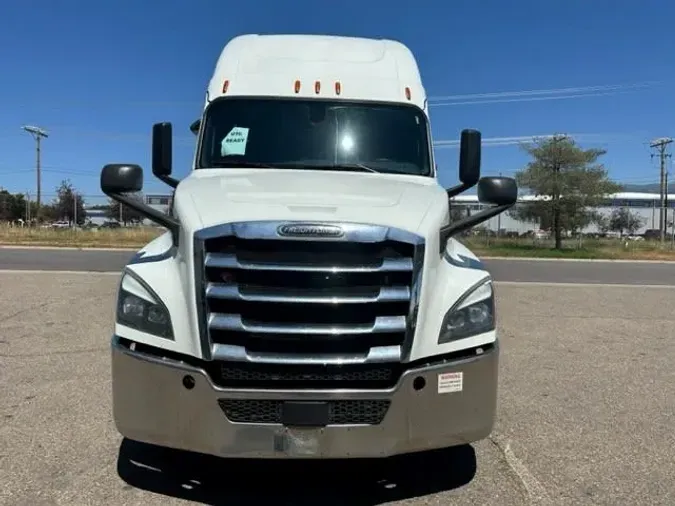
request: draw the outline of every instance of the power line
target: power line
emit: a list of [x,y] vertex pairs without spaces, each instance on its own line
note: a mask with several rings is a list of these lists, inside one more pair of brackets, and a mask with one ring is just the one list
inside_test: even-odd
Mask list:
[[436,102],[428,103],[430,107],[456,106],[461,105],[473,105],[494,104],[507,103],[532,102],[577,99],[582,98],[597,97],[612,96],[622,94],[630,93],[630,90],[622,90],[620,91],[608,92],[588,93],[569,95],[534,96],[530,97],[501,98],[485,100],[481,99],[477,100],[453,101],[441,102]]
[[[517,136],[499,137],[484,137],[482,140],[483,147],[508,146],[527,144],[537,140],[550,139],[554,139],[560,135],[552,132],[548,134],[538,134]],[[590,143],[607,143],[616,140],[629,140],[638,137],[638,133],[621,133],[599,132],[597,133],[577,133],[565,134],[567,137],[572,138],[576,141]],[[459,139],[445,139],[443,140],[435,140],[432,146],[436,149],[451,149],[459,147]]]
[[552,95],[560,95],[583,94],[603,92],[614,92],[632,89],[647,87],[663,83],[660,81],[648,81],[648,82],[625,84],[603,85],[577,87],[573,87],[546,89],[526,90],[480,93],[462,94],[439,96],[429,96],[427,101],[432,102],[485,99],[496,99],[520,97],[532,97]]
[[[41,169],[41,173],[62,174],[66,176],[83,177],[100,177],[100,173],[89,172],[85,171],[80,171],[52,169],[45,169],[43,166]],[[34,169],[20,169],[18,170],[8,170],[0,171],[0,180],[4,176],[10,176],[18,174],[22,174],[30,172],[33,172]]]

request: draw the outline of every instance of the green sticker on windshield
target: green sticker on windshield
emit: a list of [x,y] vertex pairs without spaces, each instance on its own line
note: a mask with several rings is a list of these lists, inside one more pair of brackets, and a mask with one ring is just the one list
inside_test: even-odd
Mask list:
[[221,143],[221,156],[236,155],[245,155],[247,142],[249,129],[242,127],[234,127],[223,139]]

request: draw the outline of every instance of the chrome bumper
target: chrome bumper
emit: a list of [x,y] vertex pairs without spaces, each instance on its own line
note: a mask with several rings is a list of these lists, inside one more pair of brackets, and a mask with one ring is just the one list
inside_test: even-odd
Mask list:
[[[113,336],[112,343],[112,372],[114,420],[118,431],[129,439],[168,447],[224,457],[245,458],[330,458],[381,457],[459,445],[486,438],[492,430],[496,409],[499,349],[498,344],[481,354],[455,361],[448,361],[405,371],[395,387],[387,390],[314,390],[310,391],[225,389],[215,386],[203,370],[182,363],[132,351]],[[390,406],[381,423],[374,425],[330,425],[318,428],[291,428],[278,424],[232,423],[225,415],[218,402],[224,399],[289,400],[316,401],[356,399],[389,400]],[[461,392],[455,379],[455,388],[448,387],[448,378],[443,378],[442,385],[456,391],[439,394],[439,374],[463,372]],[[186,387],[183,380],[187,374],[195,380]],[[424,377],[425,386],[418,390],[422,381],[418,377]]]

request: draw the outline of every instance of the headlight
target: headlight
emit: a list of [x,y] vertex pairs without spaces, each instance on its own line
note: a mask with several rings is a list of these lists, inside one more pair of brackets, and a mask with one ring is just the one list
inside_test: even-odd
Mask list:
[[483,281],[468,291],[446,314],[443,320],[438,342],[441,344],[490,331],[495,329],[495,308],[493,287],[491,278]]
[[159,337],[173,339],[172,326],[168,310],[151,288],[139,278],[127,271],[123,277],[120,285],[118,298],[116,319],[118,323]]

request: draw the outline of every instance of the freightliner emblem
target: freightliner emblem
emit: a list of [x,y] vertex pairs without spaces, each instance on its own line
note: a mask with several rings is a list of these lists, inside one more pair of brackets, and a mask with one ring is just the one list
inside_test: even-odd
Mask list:
[[288,224],[282,225],[277,228],[277,231],[280,236],[297,237],[317,237],[336,238],[341,237],[345,234],[341,227],[333,225],[315,224],[308,223],[306,224]]

